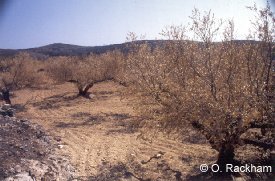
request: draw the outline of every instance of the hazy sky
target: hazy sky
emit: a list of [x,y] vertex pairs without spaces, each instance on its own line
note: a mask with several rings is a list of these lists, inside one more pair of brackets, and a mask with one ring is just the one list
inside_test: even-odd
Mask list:
[[[166,25],[175,25],[186,24],[189,20],[188,16],[190,15],[194,7],[206,11],[210,9],[214,12],[216,17],[227,18],[234,18],[238,34],[240,38],[246,33],[249,25],[249,19],[251,19],[251,13],[245,6],[253,5],[254,1],[259,6],[264,6],[266,0],[0,0],[0,48],[27,48],[41,46],[53,43],[64,43],[93,46],[96,45],[104,45],[125,42],[127,33],[132,32],[139,34],[145,34],[147,39],[155,39]],[[274,0],[269,0],[272,4]]]

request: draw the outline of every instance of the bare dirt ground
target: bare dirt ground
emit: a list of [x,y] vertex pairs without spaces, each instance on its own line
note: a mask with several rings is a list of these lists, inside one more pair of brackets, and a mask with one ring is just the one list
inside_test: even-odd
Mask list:
[[36,90],[28,89],[17,91],[13,99],[14,103],[17,108],[17,117],[22,117],[40,125],[60,142],[60,154],[68,157],[75,168],[78,176],[78,180],[180,180],[185,178],[189,174],[195,173],[199,169],[199,165],[203,163],[208,163],[215,160],[216,153],[207,144],[198,144],[184,143],[181,141],[164,136],[158,135],[153,138],[142,135],[135,125],[145,117],[141,116],[135,110],[131,99],[121,99],[120,92],[124,88],[113,82],[105,82],[94,86],[90,91],[93,95],[92,99],[87,99],[76,96],[76,90],[71,84],[53,85],[44,89]]

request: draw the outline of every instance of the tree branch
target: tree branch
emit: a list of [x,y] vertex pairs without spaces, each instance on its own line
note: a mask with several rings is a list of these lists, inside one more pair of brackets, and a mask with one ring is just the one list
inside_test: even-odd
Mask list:
[[242,139],[242,141],[246,144],[248,144],[264,148],[265,149],[270,149],[274,148],[274,143],[270,142],[265,142],[257,140],[246,139]]

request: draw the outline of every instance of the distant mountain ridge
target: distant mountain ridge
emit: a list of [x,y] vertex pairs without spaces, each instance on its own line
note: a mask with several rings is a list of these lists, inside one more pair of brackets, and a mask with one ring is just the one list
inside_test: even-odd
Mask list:
[[[115,44],[100,46],[82,46],[69,44],[57,43],[47,45],[39,47],[34,48],[22,49],[0,49],[0,57],[6,57],[13,56],[18,53],[21,52],[27,52],[34,56],[35,57],[40,59],[44,59],[51,56],[84,56],[92,53],[99,54],[115,50],[119,50],[123,52],[127,52],[129,51],[129,47],[127,46],[132,42],[125,42],[127,43]],[[168,42],[173,40],[139,40],[138,43],[148,43],[149,46],[153,48],[159,46],[165,45]],[[242,40],[237,40],[233,41],[237,44],[240,44],[250,42],[254,42],[255,44],[255,41]]]
[[[27,52],[37,57],[41,57],[41,58],[45,57],[54,56],[84,56],[92,53],[99,54],[118,49],[119,50],[123,52],[128,51],[127,45],[131,44],[128,41],[127,43],[115,44],[100,46],[82,46],[69,44],[57,43],[47,45],[39,47],[34,48],[22,49],[0,49],[0,56],[13,56],[18,53],[21,52]],[[137,42],[142,43],[147,42],[150,46],[154,47],[160,44],[162,44],[161,42],[167,40],[143,40]]]
[[51,44],[44,46],[34,48],[20,49],[0,49],[0,56],[13,56],[18,53],[21,52],[27,52],[35,56],[41,57],[58,56],[75,56],[86,55],[92,53],[103,53],[107,51],[114,50],[116,46],[118,48],[122,44],[117,45],[99,46],[93,46],[95,47],[89,46],[83,46],[67,44],[59,43],[53,43],[55,44]]

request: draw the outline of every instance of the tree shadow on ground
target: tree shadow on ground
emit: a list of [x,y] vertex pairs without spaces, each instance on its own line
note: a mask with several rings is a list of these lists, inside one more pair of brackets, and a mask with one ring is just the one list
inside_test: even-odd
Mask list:
[[149,165],[145,164],[143,164],[135,160],[128,160],[128,162],[126,163],[122,163],[120,162],[115,164],[115,165],[108,162],[105,162],[98,166],[98,174],[89,176],[87,177],[83,177],[73,178],[78,180],[99,181],[110,181],[108,180],[116,181],[125,180],[142,181],[165,180],[178,181],[182,181],[183,179],[183,174],[179,171],[172,169],[166,161],[162,160],[154,161],[156,160],[149,161]]
[[113,119],[114,120],[123,120],[128,119],[133,117],[129,114],[121,113],[108,113],[110,114],[107,113],[103,114],[107,117],[109,117]]
[[92,116],[90,113],[86,112],[79,112],[71,114],[72,119],[73,118],[86,117]]
[[64,94],[60,94],[56,95],[46,98],[39,102],[36,102],[32,104],[33,106],[43,110],[51,109],[55,109],[66,106],[67,107],[71,106],[72,104],[72,100],[75,104],[75,100],[80,96],[75,95],[71,95],[71,93],[62,93]]
[[77,119],[80,121],[74,122],[58,122],[55,127],[64,128],[74,128],[82,126],[92,126],[97,125],[109,120],[113,121],[112,123],[114,126],[105,134],[116,134],[114,133],[123,134],[131,134],[137,132],[140,127],[140,122],[145,118],[134,116],[132,116],[128,114],[120,114],[116,113],[92,115],[92,114],[85,112],[79,112],[71,114],[72,119]]
[[132,116],[128,114],[122,114],[113,113],[109,114],[105,114],[109,117],[116,122],[113,123],[113,129],[109,130],[106,134],[116,134],[114,133],[121,134],[132,134],[138,131],[139,128],[141,127],[140,124],[145,118],[136,116]]
[[102,95],[110,95],[114,93],[113,91],[97,91],[95,92],[94,93],[94,94],[99,95],[99,94]]
[[[88,113],[87,113],[83,120],[82,120],[78,122],[58,122],[56,125],[56,127],[61,128],[74,128],[82,126],[92,126],[100,124],[105,121],[107,120],[103,117],[104,116],[98,115],[93,116]],[[77,114],[80,114],[78,113],[74,114],[73,113],[72,117],[75,118]],[[89,114],[88,116],[86,115]]]
[[[150,179],[143,179],[142,177],[138,176],[130,170],[126,164],[122,163],[117,163],[116,165],[112,165],[108,163],[103,163],[103,164],[99,166],[99,174],[86,177],[83,177],[73,178],[78,180],[99,181],[106,181],[113,180],[111,181],[129,180],[148,181],[152,180]],[[140,172],[144,172],[144,170],[140,170]]]
[[110,97],[115,96],[116,96],[116,92],[112,91],[92,91],[90,94],[94,96],[94,98],[93,96],[94,100],[98,100],[102,101],[110,99]]
[[[73,104],[76,104],[77,102],[76,103],[77,99],[80,103],[82,97],[83,98],[87,98],[91,99],[91,97],[86,97],[80,96],[75,93],[69,92],[65,93],[64,93],[51,96],[46,98],[41,101],[33,103],[32,105],[42,110],[52,109],[56,109],[62,107],[69,107]],[[107,99],[114,93],[111,91],[100,91],[98,92],[94,93],[96,94],[89,93],[89,95],[96,95],[95,98],[96,99]]]
[[27,109],[26,104],[14,104],[13,103],[12,108],[15,109],[15,113],[26,112],[27,112],[28,108]]

